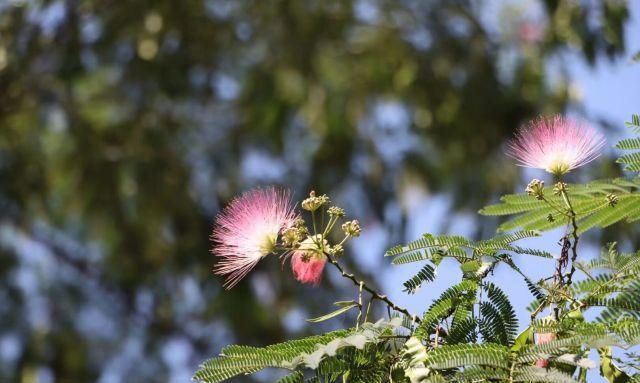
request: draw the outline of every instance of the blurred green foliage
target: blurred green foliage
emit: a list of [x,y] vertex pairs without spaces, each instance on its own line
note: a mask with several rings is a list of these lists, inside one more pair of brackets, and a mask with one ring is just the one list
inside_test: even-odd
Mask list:
[[411,190],[453,193],[457,209],[476,208],[497,194],[511,190],[518,173],[501,155],[501,144],[521,122],[537,114],[559,112],[574,101],[567,77],[547,64],[572,48],[593,64],[601,55],[613,58],[624,52],[623,26],[628,17],[625,2],[540,1],[520,6],[459,0],[261,1],[199,0],[189,1],[13,0],[0,3],[0,351],[0,380],[30,382],[47,376],[61,382],[168,381],[189,376],[197,362],[229,342],[264,344],[281,340],[287,332],[304,331],[294,319],[333,297],[329,282],[314,301],[294,298],[312,292],[295,288],[292,280],[269,276],[281,271],[278,262],[264,262],[254,276],[231,293],[220,295],[220,285],[211,274],[208,236],[215,212],[237,192],[261,183],[286,183],[301,196],[311,187],[328,193],[365,222],[381,221],[401,227],[409,208],[406,201]]

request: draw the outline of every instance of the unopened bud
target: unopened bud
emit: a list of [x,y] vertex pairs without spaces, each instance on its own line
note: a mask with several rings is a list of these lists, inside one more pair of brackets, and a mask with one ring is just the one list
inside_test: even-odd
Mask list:
[[544,195],[544,181],[539,180],[537,179],[533,179],[527,186],[525,190],[527,194],[531,196],[535,196],[538,199],[543,199]]
[[559,182],[555,184],[554,187],[553,191],[554,195],[559,195],[563,192],[565,192],[569,189],[567,189],[567,184],[563,182]]
[[340,256],[344,251],[343,245],[337,244],[335,245],[328,250],[329,254],[333,256]]
[[334,216],[340,218],[345,216],[345,212],[344,209],[341,208],[336,206],[331,206],[327,211],[330,216]]
[[329,198],[325,195],[317,196],[316,195],[315,191],[311,191],[308,198],[302,201],[301,205],[303,209],[313,212],[325,204],[329,202]]
[[285,247],[295,247],[307,236],[308,232],[307,228],[304,226],[293,226],[283,230],[282,235],[282,242]]
[[360,235],[361,231],[360,225],[358,220],[354,220],[346,222],[342,225],[342,229],[345,234],[346,235],[352,237],[357,237]]

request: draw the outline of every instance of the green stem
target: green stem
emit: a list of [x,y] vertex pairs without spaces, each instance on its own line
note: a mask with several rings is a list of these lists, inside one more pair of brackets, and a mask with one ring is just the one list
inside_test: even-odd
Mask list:
[[327,237],[326,236],[333,228],[338,220],[338,217],[337,217],[331,216],[333,217],[330,217],[329,221],[326,227],[323,232],[323,237]]
[[542,195],[542,200],[548,204],[548,205],[554,209],[559,213],[565,216],[568,216],[568,213],[551,201],[543,196]]
[[572,248],[571,267],[570,271],[567,275],[567,279],[566,283],[569,287],[572,283],[572,278],[576,270],[575,263],[578,257],[577,248],[579,239],[577,222],[576,221],[576,214],[574,209],[565,190],[561,190],[561,195],[563,199],[569,210],[571,224],[572,226],[572,233],[573,241]]
[[531,321],[535,320],[536,316],[545,308],[547,307],[547,306],[546,302],[543,302],[539,304],[535,310],[531,315]]
[[317,234],[316,221],[315,216],[315,212],[313,211],[311,211],[313,227],[313,230],[314,238]]
[[367,322],[370,310],[372,304],[373,298],[371,298],[368,303],[367,306],[364,319],[362,323]]

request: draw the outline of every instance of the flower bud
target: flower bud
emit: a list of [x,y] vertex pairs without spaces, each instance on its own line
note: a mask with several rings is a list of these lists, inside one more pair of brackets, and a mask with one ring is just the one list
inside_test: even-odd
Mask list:
[[308,198],[302,201],[301,207],[308,211],[313,212],[322,206],[330,201],[327,195],[316,196],[315,191],[311,191]]
[[554,187],[553,191],[554,195],[559,195],[563,192],[565,192],[568,190],[567,185],[567,184],[563,182],[559,182],[555,184]]
[[341,208],[336,206],[331,206],[327,211],[330,216],[332,216],[340,218],[345,216],[345,212],[344,209]]
[[527,194],[531,196],[535,196],[538,199],[543,199],[544,195],[544,181],[539,180],[537,179],[533,179],[527,186],[525,190]]
[[300,226],[294,224],[294,225],[282,231],[282,242],[285,247],[295,247],[306,237],[308,233],[308,229],[304,226]]
[[357,237],[360,235],[361,231],[360,225],[358,220],[351,220],[353,221],[349,221],[345,222],[342,226],[342,229],[345,234],[346,235],[352,237]]
[[337,256],[341,255],[344,251],[344,249],[342,245],[338,244],[336,244],[328,250],[329,254],[333,256]]

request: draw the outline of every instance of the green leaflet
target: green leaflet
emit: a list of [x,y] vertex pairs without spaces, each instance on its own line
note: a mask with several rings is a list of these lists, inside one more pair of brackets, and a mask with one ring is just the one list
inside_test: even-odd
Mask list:
[[456,374],[455,381],[466,382],[483,382],[500,380],[505,381],[509,381],[509,374],[507,370],[501,369],[497,369],[489,367],[481,366],[476,366],[472,367],[463,369],[460,373]]
[[424,361],[427,356],[427,352],[426,348],[419,339],[415,337],[410,337],[404,345],[399,355],[400,355],[401,360],[399,364],[402,371],[402,377],[406,377],[410,379],[411,382],[422,382],[429,378],[428,377],[430,370],[425,367]]
[[201,364],[200,369],[195,373],[193,380],[209,383],[217,383],[238,375],[253,373],[268,367],[284,368],[294,370],[304,367],[314,369],[318,368],[324,359],[335,355],[341,349],[352,347],[356,349],[363,349],[366,344],[380,342],[380,335],[396,329],[400,324],[401,320],[397,317],[389,321],[379,321],[375,323],[364,323],[359,330],[340,330],[321,335],[290,341],[261,348],[245,346],[229,346],[224,348],[219,356],[208,360]]
[[[572,184],[568,186],[570,199],[576,214],[576,219],[580,234],[594,227],[606,227],[621,221],[631,222],[640,219],[640,179],[634,179],[619,179],[595,181],[585,185]],[[483,215],[502,216],[514,216],[499,226],[499,231],[504,231],[517,229],[545,231],[568,224],[569,220],[555,208],[546,203],[526,194],[517,194],[502,197],[500,203],[488,206],[478,212]],[[553,205],[565,210],[564,202],[557,196],[553,196],[549,189],[546,197]],[[618,203],[611,207],[605,198],[611,193],[618,197]]]
[[524,248],[513,245],[515,241],[540,236],[539,232],[535,230],[524,230],[506,234],[502,234],[490,239],[474,242],[459,236],[437,235],[425,234],[422,238],[410,242],[406,245],[400,245],[392,247],[384,255],[388,257],[393,257],[392,264],[402,264],[430,260],[437,266],[443,257],[452,257],[461,262],[475,259],[483,255],[491,256],[501,251],[511,252],[519,254],[526,254],[550,258],[553,256],[545,251]]
[[530,363],[542,359],[558,357],[565,354],[568,347],[573,347],[586,346],[592,348],[598,348],[606,346],[613,346],[626,347],[626,343],[619,337],[614,334],[605,331],[597,327],[593,327],[588,330],[583,330],[581,334],[548,342],[549,343],[530,345],[523,348],[518,354],[516,360],[521,363]]
[[434,236],[426,233],[422,238],[411,242],[406,245],[393,247],[386,252],[384,256],[397,256],[418,251],[423,252],[430,258],[427,259],[432,259],[433,255],[437,254],[441,256],[465,256],[464,248],[468,248],[471,243],[466,238],[459,236],[452,236],[446,235]]
[[632,138],[624,139],[620,141],[616,144],[616,148],[624,150],[640,150],[640,137],[636,138]]
[[414,293],[420,288],[423,283],[428,282],[434,281],[436,272],[434,267],[430,264],[426,264],[415,276],[403,283],[404,288],[405,287],[404,291],[410,294]]
[[416,330],[415,335],[425,340],[429,335],[434,332],[436,327],[442,320],[451,316],[455,316],[457,311],[462,310],[466,313],[470,311],[472,306],[476,299],[476,293],[478,289],[478,282],[471,280],[463,280],[458,284],[451,287],[444,291],[434,302],[424,314],[421,322]]
[[333,304],[341,307],[334,311],[319,317],[310,319],[307,319],[307,322],[314,323],[318,323],[335,317],[350,310],[351,309],[359,306],[358,302],[352,301],[343,301],[341,302],[337,302]]
[[578,225],[578,233],[580,234],[585,232],[593,227],[600,227],[604,228],[629,217],[629,212],[640,203],[640,194],[636,193],[635,195],[629,195],[620,198],[619,202],[616,206],[598,210],[594,214],[588,215],[583,219],[579,220]]
[[514,341],[511,347],[511,352],[518,352],[524,347],[529,344],[533,344],[533,331],[532,327],[529,327],[519,334]]
[[[618,158],[616,162],[620,163],[625,165],[624,170],[634,172],[640,172],[640,151],[636,151],[628,154],[625,154]],[[627,151],[636,150],[640,150],[640,137],[635,138],[630,138],[619,141],[616,146],[619,149]],[[627,122],[626,125],[635,133],[640,135],[640,116],[633,114],[631,122]]]
[[394,257],[391,263],[395,265],[410,263],[423,261],[430,260],[434,260],[435,256],[436,255],[432,256],[428,251],[412,251],[414,252],[405,253]]
[[463,344],[457,345],[445,346],[432,350],[424,362],[426,367],[437,369],[445,369],[470,366],[488,366],[508,369],[510,366],[510,353],[508,348],[500,345],[490,344]]
[[625,122],[625,125],[629,128],[636,134],[640,134],[640,115],[634,114],[633,114],[630,122]]
[[480,304],[480,310],[483,317],[480,323],[480,331],[486,341],[506,345],[512,344],[515,338],[518,325],[517,317],[513,308],[506,294],[495,285],[489,282],[483,286],[483,290],[487,293],[487,299]]
[[613,362],[612,357],[612,352],[610,347],[601,347],[598,351],[600,358],[600,370],[602,375],[611,383],[625,383],[632,382],[631,378],[617,367]]
[[[425,283],[432,282],[435,278],[437,266],[443,257],[452,257],[459,261],[465,277],[473,279],[482,278],[500,261],[510,262],[509,253],[530,255],[548,258],[553,258],[551,254],[545,251],[520,247],[512,244],[519,240],[535,237],[540,235],[538,231],[525,230],[499,235],[490,239],[474,242],[459,236],[437,236],[426,234],[421,238],[404,245],[395,246],[388,250],[384,255],[393,257],[392,264],[403,264],[421,261],[432,261],[423,266],[418,273],[404,283],[404,291],[410,294],[414,293]],[[439,305],[442,311],[438,315],[445,315],[447,310],[443,306],[447,304],[442,301]],[[509,266],[515,267],[512,261]],[[484,309],[491,311],[490,307]]]
[[576,381],[569,375],[563,372],[553,368],[546,369],[530,366],[518,368],[511,381],[516,382],[538,382],[561,383],[575,383]]

